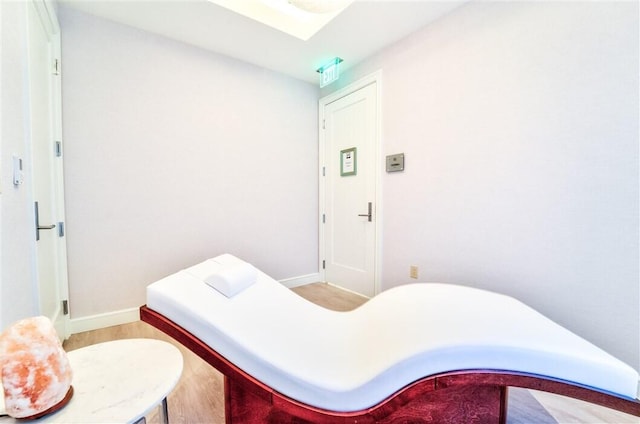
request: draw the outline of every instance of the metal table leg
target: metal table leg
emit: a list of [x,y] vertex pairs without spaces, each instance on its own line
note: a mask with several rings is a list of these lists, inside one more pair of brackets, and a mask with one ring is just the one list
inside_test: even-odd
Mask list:
[[159,417],[160,415],[160,422],[163,424],[169,424],[168,409],[167,400],[168,399],[164,398],[160,406]]

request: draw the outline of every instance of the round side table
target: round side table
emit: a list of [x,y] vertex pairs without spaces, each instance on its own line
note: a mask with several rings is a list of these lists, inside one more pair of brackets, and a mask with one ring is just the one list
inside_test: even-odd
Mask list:
[[183,365],[183,359],[179,350],[169,343],[153,339],[123,339],[89,346],[68,352],[68,356],[73,373],[72,385],[75,392],[69,403],[59,411],[34,421],[17,420],[9,417],[0,418],[0,423],[66,423],[133,423],[144,422],[144,417],[155,407],[161,404],[161,421],[166,424],[168,420],[166,397],[173,389],[181,376]]

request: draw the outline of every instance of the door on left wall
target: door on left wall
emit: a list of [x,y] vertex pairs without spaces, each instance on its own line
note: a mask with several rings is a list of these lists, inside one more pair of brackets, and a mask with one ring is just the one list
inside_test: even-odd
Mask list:
[[33,0],[26,3],[28,64],[27,100],[29,107],[29,143],[31,148],[32,172],[32,189],[34,207],[35,276],[36,274],[39,314],[51,319],[61,340],[69,337],[68,288],[64,209],[64,193],[62,167],[61,95],[60,32],[58,21],[51,2],[42,0]]

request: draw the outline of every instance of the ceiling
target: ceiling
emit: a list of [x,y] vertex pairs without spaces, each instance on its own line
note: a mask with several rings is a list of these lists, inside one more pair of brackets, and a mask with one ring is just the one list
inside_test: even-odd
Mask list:
[[439,18],[470,0],[420,1],[386,0],[382,1],[356,0],[308,40],[304,41],[215,4],[206,0],[129,0],[125,1],[103,0],[58,0],[59,4],[177,40],[313,83],[318,83],[318,74],[314,71],[334,57],[339,56],[345,61],[340,65],[343,71],[355,65],[369,56]]

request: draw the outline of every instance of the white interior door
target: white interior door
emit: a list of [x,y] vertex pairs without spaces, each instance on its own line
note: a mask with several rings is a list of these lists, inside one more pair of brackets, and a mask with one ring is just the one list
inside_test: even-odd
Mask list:
[[27,5],[28,57],[28,96],[30,127],[30,139],[33,175],[32,190],[34,202],[34,223],[36,250],[36,273],[39,302],[39,313],[51,319],[61,339],[68,337],[67,315],[63,302],[68,294],[66,259],[66,245],[64,235],[63,182],[62,178],[61,133],[61,115],[60,78],[58,54],[59,50],[59,29],[57,20],[50,4],[40,1],[30,1]]
[[377,247],[377,170],[379,144],[377,82],[374,82],[327,103],[321,109],[323,128],[321,135],[321,160],[323,169],[321,197],[321,238],[325,281],[367,296],[374,296],[377,291],[376,273]]

